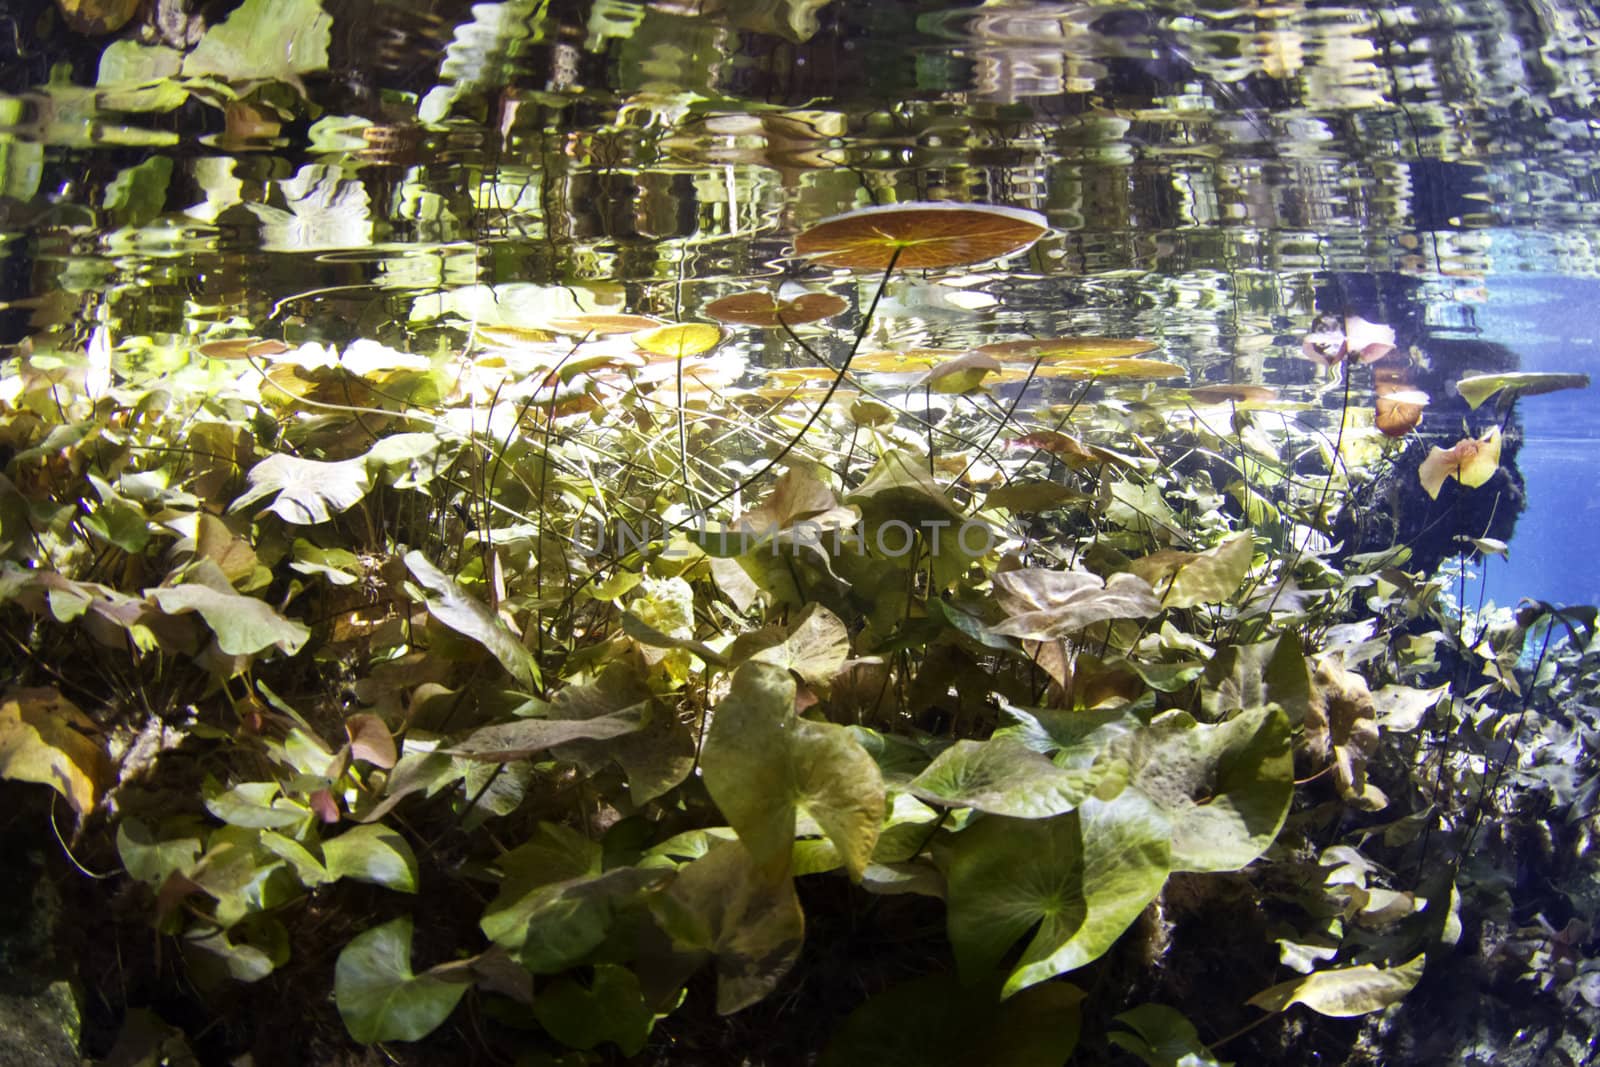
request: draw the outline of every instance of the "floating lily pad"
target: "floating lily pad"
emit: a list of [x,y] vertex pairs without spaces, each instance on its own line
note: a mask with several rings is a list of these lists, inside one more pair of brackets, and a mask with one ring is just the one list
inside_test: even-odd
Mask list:
[[782,299],[767,292],[745,292],[724,297],[707,304],[703,310],[705,315],[721,322],[766,327],[793,326],[823,320],[839,314],[849,306],[846,300],[832,293],[821,292],[804,294],[790,299]]
[[1474,410],[1491,397],[1503,393],[1506,399],[1523,395],[1535,395],[1570,389],[1588,388],[1590,381],[1588,374],[1562,373],[1515,372],[1499,374],[1473,376],[1461,379],[1456,386],[1458,392]]
[[707,324],[691,323],[662,326],[636,335],[633,340],[637,348],[651,355],[665,358],[678,359],[702,354],[714,348],[722,340],[722,332],[718,327]]
[[1058,338],[1026,339],[980,345],[977,350],[998,359],[1015,361],[1041,359],[1045,362],[1114,359],[1141,355],[1157,348],[1153,342],[1140,339],[1126,339],[1095,337],[1064,337]]
[[480,323],[476,329],[478,336],[491,343],[511,347],[522,347],[549,343],[554,340],[554,334],[546,330],[518,326]]
[[851,362],[852,371],[892,373],[907,373],[927,370],[946,360],[961,355],[961,351],[956,349],[918,348],[901,351],[884,351],[858,355]]
[[548,328],[559,333],[571,335],[592,334],[598,336],[633,333],[662,326],[662,321],[650,317],[622,314],[584,314],[552,319],[544,323]]
[[1265,402],[1277,399],[1278,391],[1266,386],[1246,384],[1213,384],[1189,387],[1186,391],[1191,399],[1204,403],[1230,403]]
[[795,240],[796,252],[826,266],[863,270],[885,270],[892,264],[906,270],[938,269],[973,264],[1010,255],[1028,248],[1047,232],[1048,224],[1042,215],[1022,209],[976,204],[913,202],[862,209],[827,219],[801,233]]
[[264,359],[283,354],[291,350],[290,346],[281,341],[256,338],[238,338],[228,340],[208,342],[199,346],[197,350],[199,354],[210,359],[229,360],[240,360],[260,358]]

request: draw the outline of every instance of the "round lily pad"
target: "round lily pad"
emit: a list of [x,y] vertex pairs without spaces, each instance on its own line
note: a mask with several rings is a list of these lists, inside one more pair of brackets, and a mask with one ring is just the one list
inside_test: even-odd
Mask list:
[[1047,232],[1048,224],[1042,215],[1021,209],[989,205],[930,202],[915,202],[862,209],[829,218],[802,232],[795,240],[796,253],[827,266],[861,270],[886,270],[891,264],[909,270],[937,269],[974,264],[1010,255],[1028,248]]
[[846,300],[832,293],[821,292],[804,294],[791,299],[781,299],[769,293],[753,291],[735,294],[715,300],[705,306],[704,314],[720,322],[765,327],[793,326],[824,320],[842,312],[849,306]]

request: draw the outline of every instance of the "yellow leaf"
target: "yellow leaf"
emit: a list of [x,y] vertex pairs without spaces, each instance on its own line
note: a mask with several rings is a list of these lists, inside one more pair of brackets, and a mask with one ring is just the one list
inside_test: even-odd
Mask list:
[[100,787],[107,775],[107,759],[99,745],[88,736],[96,729],[92,721],[53,688],[17,689],[0,704],[0,778],[46,784],[57,790],[81,816],[93,810]]
[[701,354],[715,347],[722,340],[722,330],[709,324],[690,323],[665,326],[637,334],[633,339],[636,347],[645,352],[655,356],[678,359]]

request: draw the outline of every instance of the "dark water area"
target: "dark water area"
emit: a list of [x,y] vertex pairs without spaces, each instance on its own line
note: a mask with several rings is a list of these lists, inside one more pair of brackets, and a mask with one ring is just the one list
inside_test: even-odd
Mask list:
[[[363,336],[409,347],[449,320],[607,310],[695,317],[708,301],[752,284],[827,274],[787,255],[792,234],[821,218],[870,203],[918,199],[1000,203],[1042,211],[1053,229],[1026,257],[993,272],[926,279],[893,292],[874,323],[871,346],[966,348],[986,341],[1069,335],[1149,337],[1198,382],[1262,383],[1308,393],[1330,423],[1338,392],[1298,353],[1319,312],[1357,315],[1396,328],[1401,377],[1431,394],[1422,439],[1446,446],[1493,415],[1466,411],[1450,382],[1471,371],[1593,369],[1587,322],[1597,264],[1594,152],[1600,20],[1586,3],[1244,4],[830,4],[813,1],[510,3],[285,3],[256,30],[261,52],[182,57],[230,6],[156,3],[112,35],[77,33],[47,4],[8,13],[0,104],[1,341],[82,345],[90,320],[159,349],[244,334],[341,343]],[[1529,494],[1509,559],[1490,568],[1493,598],[1593,599],[1584,560],[1596,551],[1592,400],[1580,393],[1523,400],[1511,425]],[[225,58],[258,79],[231,86],[214,76]],[[867,282],[840,276],[829,284],[859,303]],[[1354,403],[1371,407],[1371,379],[1360,379]],[[1508,538],[1511,501],[1490,531]]]

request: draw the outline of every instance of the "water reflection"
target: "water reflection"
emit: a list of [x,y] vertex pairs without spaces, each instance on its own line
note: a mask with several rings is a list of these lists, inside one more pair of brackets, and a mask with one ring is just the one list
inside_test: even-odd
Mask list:
[[[1207,379],[1304,377],[1292,357],[1331,275],[1405,277],[1403,303],[1426,309],[1406,343],[1480,300],[1492,257],[1522,256],[1568,274],[1594,271],[1596,15],[1583,3],[1417,3],[1406,5],[999,3],[944,9],[911,3],[850,5],[800,0],[435,4],[430,11],[326,0],[326,23],[258,27],[259,51],[212,47],[226,21],[131,23],[115,37],[71,40],[48,20],[16,31],[17,72],[52,49],[71,63],[0,98],[0,231],[15,299],[6,310],[6,336],[75,329],[81,309],[104,297],[106,319],[125,332],[184,335],[267,323],[338,341],[374,323],[418,323],[428,302],[464,286],[538,283],[586,288],[623,286],[622,303],[640,310],[693,308],[747,285],[805,269],[786,257],[790,235],[815,219],[869,202],[912,198],[1002,202],[1044,211],[1055,230],[1002,277],[953,290],[934,281],[900,295],[881,326],[883,342],[964,347],[1000,337],[1078,333],[1149,335]],[[1536,249],[1507,249],[1499,234],[1559,228]],[[1398,322],[1410,313],[1398,306],[1370,309]]]

